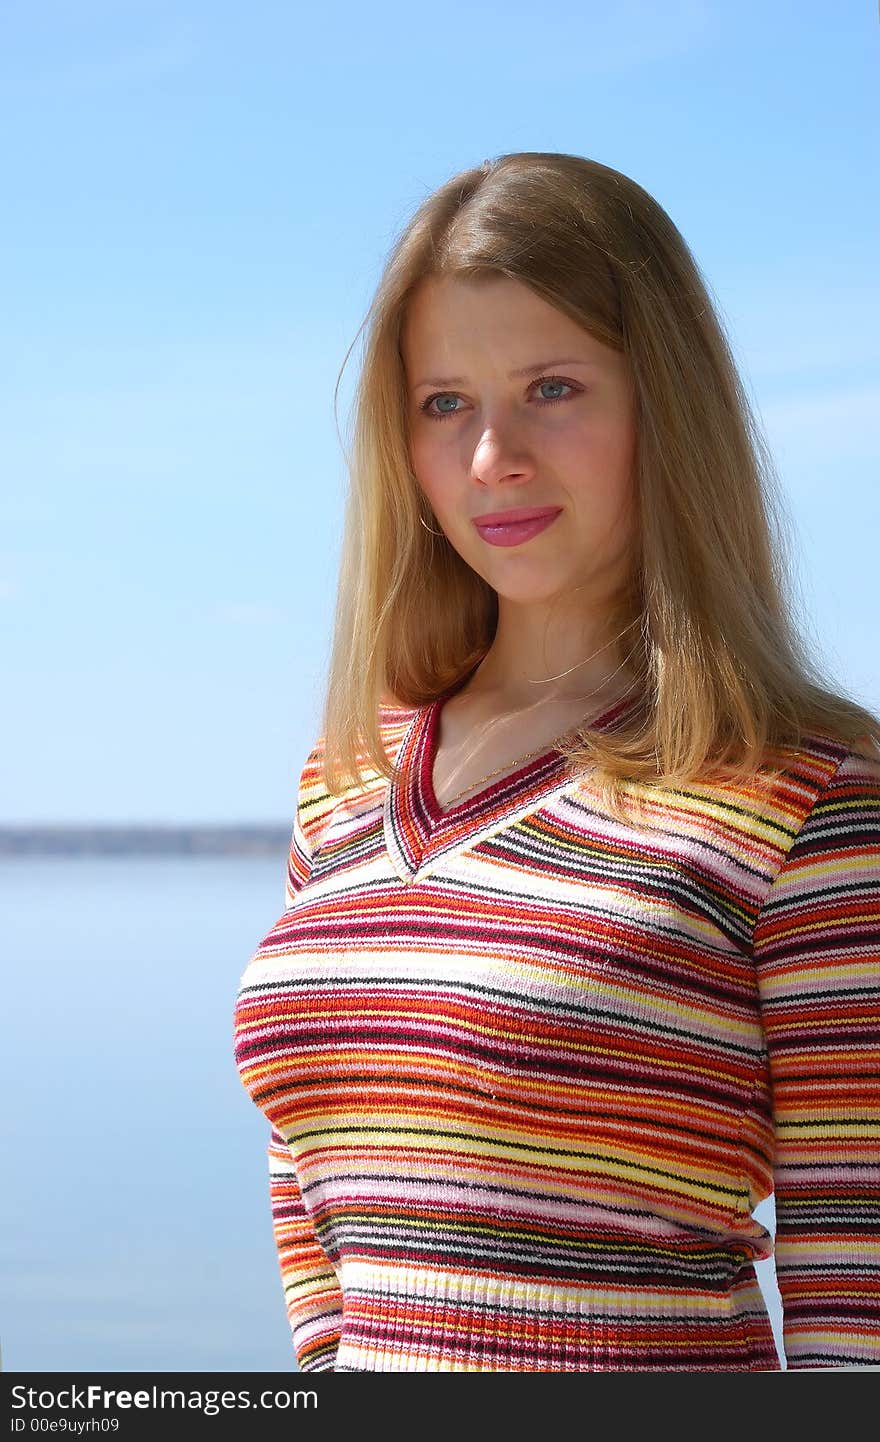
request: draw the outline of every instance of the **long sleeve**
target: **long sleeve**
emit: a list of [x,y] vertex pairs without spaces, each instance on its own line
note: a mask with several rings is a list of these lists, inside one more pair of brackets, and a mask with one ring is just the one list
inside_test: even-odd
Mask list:
[[270,1197],[274,1237],[278,1255],[286,1308],[300,1371],[333,1371],[341,1331],[342,1297],[336,1273],[317,1236],[313,1222],[303,1203],[289,1146],[273,1126],[268,1147]]
[[[322,1244],[313,1219],[304,1202],[293,1154],[282,1133],[272,1124],[268,1149],[268,1163],[271,1217],[287,1313],[299,1368],[303,1371],[333,1371],[341,1330],[342,1296],[335,1269]],[[289,910],[310,875],[312,853],[308,835],[314,824],[316,798],[328,801],[321,777],[318,747],[309,754],[300,776],[296,809],[289,845],[284,892],[285,911]],[[258,1072],[262,1065],[259,1053],[252,1055],[252,1037],[264,1024],[259,992],[243,991],[237,1006],[237,1059],[244,1081],[252,1065]]]
[[880,1366],[880,763],[849,750],[813,804],[770,887],[754,928],[754,954],[771,1083],[775,1139],[776,1273],[783,1306],[783,1340],[789,1369]]

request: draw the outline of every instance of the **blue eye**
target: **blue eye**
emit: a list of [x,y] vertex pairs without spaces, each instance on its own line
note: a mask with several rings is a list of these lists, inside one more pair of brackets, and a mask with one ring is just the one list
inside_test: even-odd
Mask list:
[[[556,387],[564,386],[567,384],[561,380],[553,379],[547,379],[549,380],[538,382],[539,385],[555,386]],[[564,397],[553,397],[549,403],[552,403],[552,400],[557,399],[561,399]],[[544,397],[545,401],[548,398]]]
[[[422,409],[426,409],[433,400],[443,401],[448,400],[456,400],[456,397],[448,394],[441,394],[430,398]],[[453,411],[446,411],[442,410],[439,412],[433,412],[435,416],[442,416],[456,413]]]
[[[563,387],[573,395],[563,395],[548,398],[542,398],[539,403],[541,407],[557,404],[568,400],[581,389],[559,377],[544,377],[533,382],[531,389],[547,386],[554,387]],[[434,401],[455,400],[461,399],[453,393],[434,393],[425,400],[420,407],[421,412],[433,420],[442,420],[459,414],[458,408],[439,411],[432,409]]]

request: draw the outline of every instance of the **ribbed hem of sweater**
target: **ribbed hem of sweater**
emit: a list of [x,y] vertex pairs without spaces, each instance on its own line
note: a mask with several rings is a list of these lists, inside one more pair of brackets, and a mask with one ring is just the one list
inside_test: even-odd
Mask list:
[[729,1290],[719,1293],[678,1293],[674,1290],[595,1290],[519,1278],[453,1274],[431,1269],[353,1263],[345,1264],[343,1328],[334,1369],[339,1372],[390,1371],[460,1371],[781,1370],[774,1337],[754,1268],[748,1266]]

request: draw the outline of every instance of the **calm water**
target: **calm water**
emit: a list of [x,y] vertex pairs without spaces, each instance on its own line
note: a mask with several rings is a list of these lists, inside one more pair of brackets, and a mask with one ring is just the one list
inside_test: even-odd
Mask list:
[[[4,1371],[292,1371],[295,1365],[271,1229],[265,1154],[269,1125],[245,1095],[232,1059],[232,1014],[239,978],[252,951],[284,908],[284,854],[278,859],[5,859],[0,867],[1,948],[6,994],[0,1134],[4,1157],[0,1234],[0,1342]],[[771,1262],[758,1265],[779,1347],[781,1315]],[[772,1206],[765,1202],[756,1215],[772,1230]]]

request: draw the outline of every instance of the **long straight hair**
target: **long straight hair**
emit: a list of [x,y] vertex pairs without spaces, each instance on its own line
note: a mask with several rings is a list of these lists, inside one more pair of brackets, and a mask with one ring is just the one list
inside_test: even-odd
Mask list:
[[683,237],[658,203],[632,179],[593,160],[567,153],[509,153],[457,174],[424,200],[394,243],[362,327],[366,344],[358,382],[333,639],[322,721],[324,782],[332,795],[395,770],[382,743],[380,706],[409,708],[430,702],[470,671],[492,644],[498,617],[496,594],[441,535],[411,466],[406,382],[400,342],[408,298],[425,277],[514,278],[628,359],[636,400],[635,490],[639,533],[627,583],[609,605],[609,635],[629,629],[638,701],[623,723],[607,731],[576,728],[560,746],[575,767],[591,767],[605,805],[619,819],[634,820],[628,805],[653,788],[729,779],[736,784],[777,775],[784,761],[777,751],[818,733],[833,735],[869,755],[880,756],[880,718],[827,682],[793,620],[790,571],[794,543],[772,458],[751,410],[706,283]]

